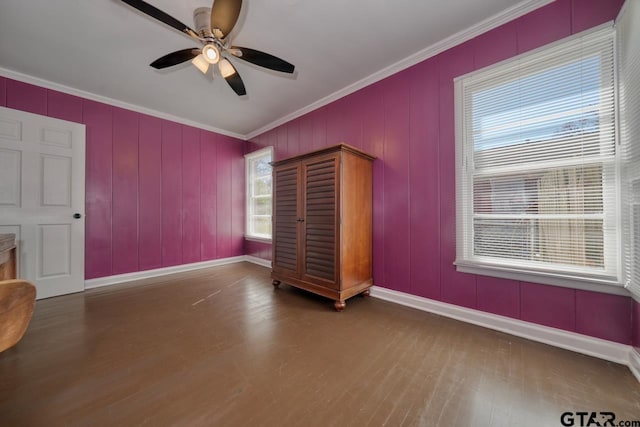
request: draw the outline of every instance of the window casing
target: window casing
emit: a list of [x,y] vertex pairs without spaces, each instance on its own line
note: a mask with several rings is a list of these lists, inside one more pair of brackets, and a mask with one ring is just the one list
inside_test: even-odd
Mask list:
[[610,26],[565,40],[455,79],[456,106],[457,270],[529,280],[532,276],[544,277],[544,283],[583,281],[616,285],[620,285],[619,175],[616,145],[616,101],[614,55],[614,30]]
[[640,301],[640,143],[640,75],[640,4],[636,2],[626,2],[616,22],[619,87],[620,143],[623,188],[622,193],[622,231],[624,254],[624,276],[623,280],[626,288]]
[[268,147],[245,155],[246,185],[246,220],[245,237],[260,240],[271,240],[272,234],[272,168],[270,163],[273,159],[273,147]]

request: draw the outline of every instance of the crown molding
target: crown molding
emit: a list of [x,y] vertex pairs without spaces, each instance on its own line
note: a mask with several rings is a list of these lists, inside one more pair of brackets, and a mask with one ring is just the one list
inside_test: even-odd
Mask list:
[[246,140],[246,136],[183,118],[166,113],[107,97],[67,86],[12,70],[6,68],[0,67],[0,76],[57,91],[110,105],[163,119],[209,131],[242,140]]
[[25,74],[20,72],[0,67],[0,76],[5,77],[95,101],[191,126],[242,140],[250,140],[270,130],[326,105],[408,68],[499,26],[551,3],[556,0],[525,0],[500,13],[486,19],[468,28],[442,40],[368,76],[306,106],[282,117],[244,135],[222,129],[159,111],[96,94]]
[[350,94],[408,68],[449,49],[476,37],[486,32],[546,5],[556,0],[526,0],[509,8],[470,27],[444,39],[397,62],[331,94],[300,109],[278,119],[247,134],[244,139],[249,140],[270,130],[335,101]]

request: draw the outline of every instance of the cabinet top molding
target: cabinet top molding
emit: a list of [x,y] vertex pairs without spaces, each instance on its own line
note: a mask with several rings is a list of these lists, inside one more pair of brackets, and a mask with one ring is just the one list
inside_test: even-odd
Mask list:
[[347,151],[352,153],[358,156],[368,159],[372,161],[376,159],[376,157],[357,148],[352,146],[345,143],[340,143],[340,144],[332,146],[327,147],[317,150],[275,161],[269,163],[273,166],[276,166],[287,163],[292,161],[296,161],[310,157],[316,156],[322,154],[327,154],[338,151]]

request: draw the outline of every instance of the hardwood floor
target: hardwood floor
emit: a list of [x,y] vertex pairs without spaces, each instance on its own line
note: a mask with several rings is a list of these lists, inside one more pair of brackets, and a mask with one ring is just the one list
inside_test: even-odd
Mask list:
[[336,314],[330,301],[283,284],[274,291],[267,269],[246,262],[39,301],[30,326],[21,343],[0,355],[0,426],[239,425],[307,426],[386,425],[455,426],[560,426],[561,413],[568,411],[614,411],[618,420],[640,420],[640,385],[626,367],[371,298],[352,298],[346,311]]

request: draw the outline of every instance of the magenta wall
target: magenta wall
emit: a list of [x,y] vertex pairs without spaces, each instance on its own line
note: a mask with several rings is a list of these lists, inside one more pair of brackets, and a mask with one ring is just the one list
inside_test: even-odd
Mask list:
[[639,353],[640,351],[640,302],[633,301],[633,315],[632,313],[633,321],[633,345]]
[[87,279],[213,259],[242,255],[244,220],[244,142],[235,139],[150,116],[0,77],[0,105],[16,109],[85,124],[86,128],[86,222],[85,275]]
[[266,243],[248,240],[244,240],[244,254],[264,259],[270,261],[272,258],[272,245]]
[[[374,281],[376,285],[449,303],[628,344],[632,341],[632,304],[630,298],[550,286],[458,273],[454,268],[455,245],[454,91],[453,78],[581,31],[615,18],[623,0],[558,0],[553,3],[427,60],[417,65],[272,130],[255,138],[248,147],[249,151],[268,145],[274,146],[277,159],[345,141],[377,156],[374,167]],[[264,245],[250,243],[247,250],[264,254]]]

